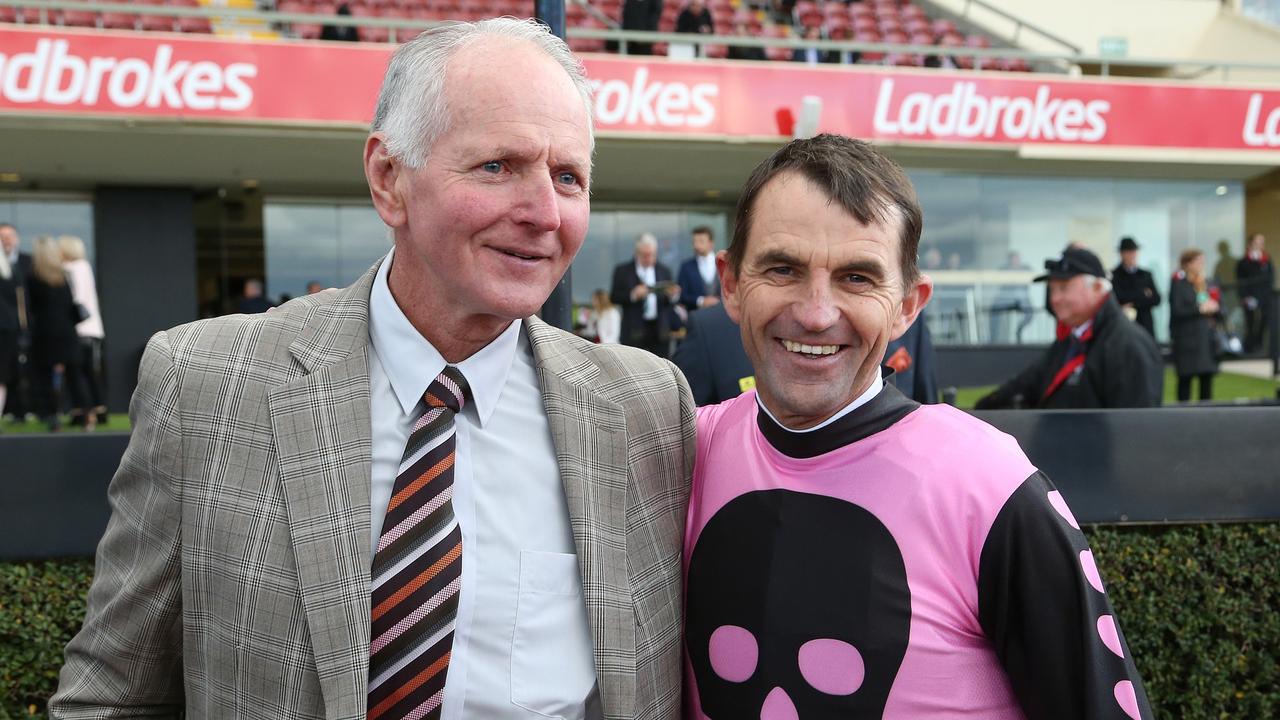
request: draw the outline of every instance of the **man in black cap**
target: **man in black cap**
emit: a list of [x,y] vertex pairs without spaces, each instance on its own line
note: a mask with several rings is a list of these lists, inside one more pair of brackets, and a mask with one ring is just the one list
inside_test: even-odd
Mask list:
[[1133,238],[1126,236],[1121,239],[1119,247],[1121,262],[1112,272],[1112,282],[1116,300],[1124,309],[1136,311],[1135,322],[1154,337],[1153,308],[1160,304],[1161,296],[1155,284],[1151,273],[1138,267],[1138,254],[1139,246]]
[[1045,261],[1046,273],[1034,279],[1048,282],[1050,302],[1054,315],[1071,330],[1051,346],[1044,356],[1017,376],[977,402],[977,410],[1019,407],[1049,409],[1137,407],[1160,406],[1163,396],[1163,364],[1161,354],[1151,335],[1126,318],[1113,295],[1102,264],[1095,254],[1085,248],[1066,249],[1060,258]]

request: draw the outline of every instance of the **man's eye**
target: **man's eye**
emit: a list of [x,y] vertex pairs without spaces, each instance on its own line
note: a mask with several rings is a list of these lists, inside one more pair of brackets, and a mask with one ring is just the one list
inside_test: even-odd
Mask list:
[[558,182],[567,185],[571,185],[580,184],[579,178],[574,173],[566,172],[562,172],[557,175]]
[[766,272],[769,274],[781,276],[788,276],[792,274],[792,268],[784,266],[770,267]]
[[503,168],[502,163],[498,161],[490,161],[483,164],[480,168],[485,172],[495,174],[501,172]]

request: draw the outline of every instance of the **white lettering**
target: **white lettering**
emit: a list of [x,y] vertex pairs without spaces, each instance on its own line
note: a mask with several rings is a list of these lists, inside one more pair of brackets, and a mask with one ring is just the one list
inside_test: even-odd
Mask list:
[[[68,41],[60,40],[54,43],[49,70],[43,93],[44,100],[50,104],[65,105],[77,102],[83,94],[87,71],[86,63],[79,57],[67,55]],[[69,74],[69,80],[63,89],[63,73]]]
[[636,69],[630,83],[617,79],[605,81],[594,80],[591,84],[594,96],[594,111],[597,122],[603,125],[632,124],[674,128],[684,126],[699,128],[706,127],[714,122],[717,110],[714,100],[719,95],[719,87],[711,83],[689,84],[678,82],[651,82],[648,68],[642,66]]
[[166,105],[171,108],[183,108],[182,99],[178,92],[178,80],[187,70],[190,65],[189,61],[181,61],[170,66],[173,51],[171,45],[163,44],[157,48],[153,69],[152,82],[146,100],[146,107],[159,107],[162,95]]
[[165,107],[176,109],[242,111],[252,104],[255,91],[248,81],[258,75],[258,67],[249,63],[233,63],[225,67],[213,62],[175,61],[173,44],[159,44],[152,58],[83,56],[73,53],[71,40],[40,38],[33,52],[0,55],[0,97],[12,103],[47,103],[53,105],[98,105],[104,88],[108,103],[120,108]]
[[[1053,98],[1053,86],[1039,85],[1032,96],[980,95],[974,82],[960,81],[953,84],[947,93],[910,92],[895,108],[893,79],[883,79],[880,84],[873,116],[873,126],[876,133],[887,135],[924,136],[940,139],[952,137],[1016,140],[1032,139],[1097,142],[1106,136],[1107,127],[1105,115],[1112,109],[1108,101]],[[1247,138],[1258,121],[1258,113],[1250,114],[1245,131]],[[1280,127],[1280,116],[1275,123]]]
[[224,88],[231,90],[232,97],[220,96],[218,100],[219,109],[231,112],[236,112],[244,110],[252,104],[253,96],[252,88],[247,84],[246,80],[257,76],[258,69],[255,65],[244,63],[233,63],[226,68]]
[[188,73],[182,87],[182,98],[188,107],[199,110],[213,109],[216,105],[216,94],[222,91],[221,75],[220,68],[214,63],[201,61],[194,64]]
[[[151,76],[151,67],[141,59],[129,58],[119,62],[108,81],[107,91],[108,99],[117,106],[127,108],[136,106],[142,103],[147,91]],[[131,76],[134,80],[131,89],[126,91]]]
[[[53,44],[50,40],[42,39],[37,42],[35,53],[18,53],[10,57],[4,76],[2,88],[7,99],[16,103],[29,103],[39,101],[48,65],[48,60]],[[23,71],[27,71],[25,87],[22,83]]]

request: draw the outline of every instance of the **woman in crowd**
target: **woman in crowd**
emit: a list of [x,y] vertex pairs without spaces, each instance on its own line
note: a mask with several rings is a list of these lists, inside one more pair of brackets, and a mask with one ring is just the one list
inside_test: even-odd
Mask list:
[[28,283],[30,302],[32,345],[32,381],[39,408],[43,410],[52,432],[60,430],[63,389],[69,378],[78,379],[79,345],[76,328],[80,318],[62,262],[62,255],[57,239],[43,235],[35,240],[33,256],[33,271]]
[[102,348],[104,333],[93,270],[86,258],[84,242],[79,237],[63,236],[58,239],[64,266],[70,281],[74,301],[83,311],[84,318],[76,326],[79,343],[78,377],[69,379],[74,402],[71,411],[72,425],[84,425],[87,429],[106,421],[107,411]]
[[1193,378],[1199,378],[1199,401],[1206,401],[1212,399],[1212,377],[1218,370],[1214,345],[1214,318],[1219,312],[1219,305],[1205,277],[1205,259],[1202,251],[1193,248],[1184,251],[1180,257],[1180,270],[1174,275],[1170,290],[1170,327],[1174,364],[1178,380],[1177,398],[1180,403],[1191,399],[1191,386]]
[[593,319],[595,323],[596,333],[600,343],[616,343],[620,342],[621,320],[621,312],[611,301],[608,293],[601,289],[597,289],[592,295],[593,311]]
[[7,397],[7,387],[14,380],[10,375],[18,349],[19,325],[18,321],[17,296],[18,279],[14,276],[16,269],[11,266],[5,253],[0,249],[0,411],[3,411]]

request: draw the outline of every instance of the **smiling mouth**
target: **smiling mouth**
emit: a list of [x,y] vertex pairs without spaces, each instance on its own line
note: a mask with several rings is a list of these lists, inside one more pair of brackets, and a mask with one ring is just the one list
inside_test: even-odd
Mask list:
[[838,345],[810,345],[783,339],[780,341],[784,348],[789,352],[795,353],[810,357],[818,357],[832,355],[839,351],[844,346]]
[[498,248],[493,248],[497,251],[505,255],[519,259],[528,261],[529,260],[544,260],[548,258],[544,256],[529,255],[510,250]]

